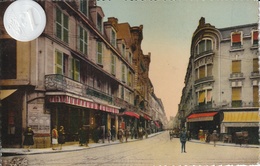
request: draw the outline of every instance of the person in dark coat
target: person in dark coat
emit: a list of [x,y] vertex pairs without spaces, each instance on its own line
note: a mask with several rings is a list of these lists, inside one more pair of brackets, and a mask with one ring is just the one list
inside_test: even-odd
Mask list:
[[111,130],[111,140],[114,141],[115,141],[116,137],[116,129],[114,125]]
[[30,128],[32,127],[27,127],[26,131],[24,133],[24,140],[23,145],[26,146],[27,146],[27,151],[30,151],[30,148],[33,144],[34,146],[34,138],[33,140],[34,133],[32,129]]
[[186,153],[186,147],[187,133],[185,130],[185,128],[183,128],[181,132],[179,138],[180,136],[181,148],[181,153],[184,153],[182,152]]
[[214,148],[216,145],[217,140],[218,142],[218,135],[216,130],[214,130],[212,134],[212,139],[214,143]]
[[62,145],[65,144],[65,134],[64,127],[62,126],[60,126],[60,128],[58,132],[59,137],[58,138],[58,144],[60,144],[60,151],[62,149]]
[[82,127],[80,128],[78,134],[79,132],[79,142],[80,146],[83,146],[85,143],[87,147],[87,132],[84,127]]

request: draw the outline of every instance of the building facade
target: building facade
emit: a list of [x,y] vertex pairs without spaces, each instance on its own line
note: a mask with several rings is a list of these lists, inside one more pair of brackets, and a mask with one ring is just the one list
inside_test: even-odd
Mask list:
[[[132,27],[128,25],[126,32],[118,22],[116,18],[110,18],[104,23],[104,14],[101,7],[96,5],[96,0],[87,1],[44,1],[38,2],[44,9],[48,20],[44,31],[41,36],[31,42],[20,42],[13,39],[7,34],[2,24],[1,27],[0,39],[1,49],[1,90],[2,140],[3,147],[22,147],[23,131],[29,125],[35,133],[35,146],[39,148],[50,146],[51,131],[54,126],[64,126],[66,134],[66,142],[78,141],[78,130],[82,127],[88,128],[90,139],[97,127],[101,127],[106,131],[114,126],[118,129],[125,126],[127,117],[130,117],[128,126],[138,126],[142,120],[144,125],[152,120],[145,104],[148,99],[147,79],[149,70],[150,56],[143,55],[141,49],[142,27]],[[10,2],[2,2],[1,7],[1,20]],[[141,86],[143,89],[142,93],[138,93]],[[137,97],[142,99],[137,102]],[[145,70],[145,74],[140,70]]]
[[190,56],[185,78],[185,87],[183,88],[181,100],[179,105],[178,116],[181,126],[186,126],[191,132],[194,138],[198,138],[198,132],[200,129],[211,132],[216,129],[221,135],[226,134],[231,135],[235,142],[235,132],[242,131],[248,131],[251,143],[258,143],[258,126],[259,118],[258,114],[259,104],[258,88],[259,82],[258,47],[258,24],[252,24],[230,27],[219,29],[205,22],[205,18],[201,18],[199,24],[192,37]]

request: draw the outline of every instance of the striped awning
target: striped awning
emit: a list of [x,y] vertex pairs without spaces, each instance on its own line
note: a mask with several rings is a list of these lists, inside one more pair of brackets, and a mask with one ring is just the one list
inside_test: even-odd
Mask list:
[[215,118],[213,117],[218,113],[216,112],[208,112],[204,113],[196,113],[192,114],[187,117],[187,122],[192,122],[207,121],[211,121]]
[[260,120],[258,111],[244,111],[240,112],[236,111],[235,112],[231,111],[233,112],[224,112],[224,118],[222,122],[257,122],[258,124],[259,120]]

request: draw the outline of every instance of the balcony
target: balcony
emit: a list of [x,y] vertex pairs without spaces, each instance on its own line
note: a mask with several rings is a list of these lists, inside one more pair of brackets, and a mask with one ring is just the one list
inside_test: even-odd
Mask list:
[[234,80],[241,79],[245,79],[244,75],[242,74],[244,73],[231,73],[230,76],[229,80]]
[[259,72],[251,72],[251,76],[250,77],[251,79],[255,78],[259,78],[260,76]]
[[97,90],[93,88],[88,87],[86,90],[86,94],[91,96],[94,97],[101,99],[110,103],[112,102],[112,96],[105,93],[101,91]]
[[46,75],[45,78],[45,87],[47,91],[57,91],[68,92],[82,96],[87,97],[92,96],[90,97],[95,97],[102,100],[109,102],[112,102],[112,96],[103,92],[99,90],[88,86],[76,81],[69,78],[65,76],[58,74],[53,74],[51,75]]
[[212,55],[214,53],[213,50],[206,50],[208,51],[204,51],[196,55],[195,60],[195,61],[201,57],[209,55]]
[[242,100],[238,100],[236,101],[232,101],[231,105],[232,103],[232,107],[242,107]]
[[208,82],[213,82],[214,81],[213,76],[208,76],[206,77],[205,77],[195,80],[195,85],[198,84]]
[[212,102],[208,102],[208,103],[205,104],[205,103],[197,105],[196,107],[195,105],[195,109],[194,112],[202,112],[209,111],[213,109]]

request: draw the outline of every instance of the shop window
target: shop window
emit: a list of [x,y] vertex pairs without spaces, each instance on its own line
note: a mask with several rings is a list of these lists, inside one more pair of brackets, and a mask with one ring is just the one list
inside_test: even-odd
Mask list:
[[69,37],[69,17],[63,13],[62,12],[60,9],[56,8],[56,35],[58,38],[66,43],[68,43]]
[[241,60],[234,60],[236,61],[232,61],[232,73],[241,73]]
[[240,32],[235,32],[237,33],[232,33],[231,36],[231,44],[232,48],[241,48],[242,46],[242,33]]
[[241,93],[241,87],[233,87],[232,90],[232,107],[241,107],[242,106]]

